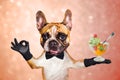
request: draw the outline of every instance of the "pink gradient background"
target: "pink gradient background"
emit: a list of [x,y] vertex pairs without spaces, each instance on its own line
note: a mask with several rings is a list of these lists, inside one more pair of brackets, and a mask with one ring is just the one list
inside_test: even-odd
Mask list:
[[81,69],[73,69],[69,71],[69,80],[120,80],[120,48],[120,0],[0,0],[0,53],[0,80],[42,80],[41,71],[41,69],[32,70],[20,54],[10,49],[11,43],[15,37],[19,40],[23,40],[24,39],[29,41],[30,43],[30,47],[32,54],[36,57],[37,57],[41,54],[42,50],[39,40],[40,36],[39,33],[36,28],[35,15],[35,14],[38,10],[42,10],[45,14],[48,21],[49,22],[59,22],[63,20],[65,9],[70,9],[71,10],[73,14],[72,18],[73,26],[71,34],[71,44],[68,50],[71,56],[76,60],[84,58],[89,58],[95,56],[90,50],[88,45],[88,41],[90,37],[91,34],[96,33],[103,41],[111,32],[115,32],[115,37],[109,41],[110,45],[110,46],[107,52],[103,56],[112,60],[112,63],[108,65],[102,64],[103,65],[98,65],[87,68]]

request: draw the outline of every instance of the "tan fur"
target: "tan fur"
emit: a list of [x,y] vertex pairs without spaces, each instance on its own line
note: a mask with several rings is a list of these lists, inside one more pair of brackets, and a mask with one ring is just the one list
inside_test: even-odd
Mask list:
[[60,32],[62,32],[66,34],[69,34],[70,32],[66,27],[66,26],[60,23],[50,23],[45,26],[40,30],[40,34],[42,34],[46,32],[50,32],[52,27],[55,26],[57,27],[57,31]]

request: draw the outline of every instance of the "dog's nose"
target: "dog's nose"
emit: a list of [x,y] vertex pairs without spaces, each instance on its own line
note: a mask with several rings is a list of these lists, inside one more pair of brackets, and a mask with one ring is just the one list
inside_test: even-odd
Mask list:
[[51,40],[49,43],[50,48],[51,47],[55,47],[58,46],[58,42],[54,40]]

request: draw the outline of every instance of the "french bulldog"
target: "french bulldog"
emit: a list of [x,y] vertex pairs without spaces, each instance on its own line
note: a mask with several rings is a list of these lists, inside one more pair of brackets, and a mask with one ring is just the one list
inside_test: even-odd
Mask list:
[[43,12],[42,11],[38,11],[36,14],[36,22],[37,28],[41,36],[40,40],[41,46],[42,46],[44,50],[42,54],[37,58],[33,57],[33,56],[30,51],[29,46],[29,42],[25,40],[18,42],[16,38],[15,38],[13,42],[11,42],[12,46],[11,47],[12,49],[19,52],[24,58],[30,66],[33,69],[37,69],[42,68],[43,78],[43,80],[68,80],[68,72],[70,68],[81,68],[91,66],[97,64],[102,64],[102,63],[106,64],[110,64],[111,62],[111,60],[107,59],[101,62],[98,62],[94,61],[94,59],[95,57],[88,59],[84,59],[77,61],[72,58],[67,51],[67,47],[69,46],[70,42],[70,32],[72,28],[72,13],[68,8],[65,13],[65,14],[64,18],[62,22],[54,22],[48,23]]

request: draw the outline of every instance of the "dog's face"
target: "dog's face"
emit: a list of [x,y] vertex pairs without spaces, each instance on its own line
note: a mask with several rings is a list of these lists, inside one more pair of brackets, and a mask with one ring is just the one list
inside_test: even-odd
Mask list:
[[63,20],[61,23],[47,23],[46,19],[43,13],[44,12],[38,11],[36,14],[37,27],[41,35],[40,42],[42,46],[46,52],[50,52],[50,54],[52,54],[56,55],[62,52],[69,46],[70,38],[70,31],[72,27],[71,18],[72,14],[70,10],[66,10],[64,19]]

